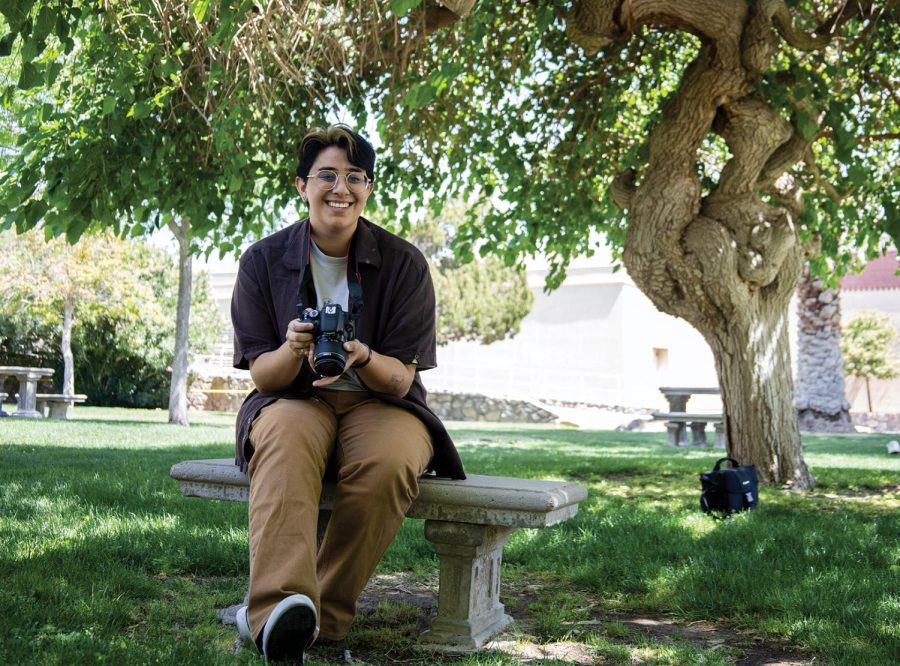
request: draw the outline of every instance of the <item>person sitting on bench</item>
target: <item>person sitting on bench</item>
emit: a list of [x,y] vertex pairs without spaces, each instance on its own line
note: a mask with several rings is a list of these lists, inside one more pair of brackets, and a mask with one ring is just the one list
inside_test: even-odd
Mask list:
[[[338,125],[308,133],[299,145],[295,186],[309,209],[309,217],[253,244],[242,256],[231,305],[235,338],[234,367],[249,370],[256,389],[247,397],[238,414],[236,462],[249,476],[250,585],[247,603],[237,615],[239,633],[270,660],[299,659],[317,637],[336,641],[345,636],[355,615],[358,598],[418,493],[418,477],[427,471],[455,479],[466,478],[461,460],[446,430],[428,406],[419,372],[436,366],[435,297],[427,263],[417,248],[360,216],[373,189],[375,151],[368,141],[347,126]],[[337,481],[332,515],[318,550],[316,536],[320,493],[326,473]]]

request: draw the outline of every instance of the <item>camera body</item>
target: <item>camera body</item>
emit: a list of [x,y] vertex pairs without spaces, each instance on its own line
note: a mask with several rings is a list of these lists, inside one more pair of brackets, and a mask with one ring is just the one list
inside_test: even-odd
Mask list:
[[321,310],[306,310],[301,317],[301,321],[313,324],[312,333],[314,337],[315,351],[313,362],[313,368],[317,374],[324,376],[337,376],[343,373],[346,362],[347,353],[343,347],[344,343],[354,338],[354,331],[353,320],[348,312],[343,310],[340,304],[326,300]]

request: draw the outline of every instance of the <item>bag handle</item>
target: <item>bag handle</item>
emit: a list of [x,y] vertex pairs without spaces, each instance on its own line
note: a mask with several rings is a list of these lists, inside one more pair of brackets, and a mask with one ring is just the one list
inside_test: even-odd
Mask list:
[[731,467],[734,468],[741,466],[736,459],[729,457],[723,457],[716,462],[713,471],[719,471],[721,464],[726,461],[730,461],[732,463]]

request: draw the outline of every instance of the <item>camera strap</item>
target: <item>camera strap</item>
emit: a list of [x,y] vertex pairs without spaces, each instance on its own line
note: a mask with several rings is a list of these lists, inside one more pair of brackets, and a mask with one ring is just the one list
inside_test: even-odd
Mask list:
[[[348,249],[346,274],[348,286],[348,308],[350,317],[355,326],[358,319],[362,316],[363,308],[363,295],[360,276],[355,254],[355,248],[352,238]],[[311,227],[308,219],[300,223],[306,227],[301,233],[305,232],[306,242],[301,245],[301,277],[298,291],[297,310],[298,317],[302,318],[304,312],[307,308],[307,298],[311,292],[315,296],[315,290],[310,263],[311,251]]]

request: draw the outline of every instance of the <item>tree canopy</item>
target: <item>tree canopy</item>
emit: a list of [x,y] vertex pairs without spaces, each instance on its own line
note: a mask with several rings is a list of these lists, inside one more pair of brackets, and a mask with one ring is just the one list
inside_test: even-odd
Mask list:
[[478,197],[490,212],[462,224],[454,244],[461,259],[494,253],[510,265],[539,250],[552,258],[549,286],[559,285],[571,257],[591,253],[599,231],[619,253],[633,280],[660,310],[686,319],[704,335],[716,357],[731,453],[758,466],[764,480],[809,485],[793,408],[785,312],[806,254],[819,274],[839,274],[854,261],[882,253],[890,236],[900,240],[896,163],[900,164],[897,37],[899,0],[548,0],[526,3],[517,0],[235,1],[122,0],[115,2],[9,0],[1,7],[10,29],[0,45],[20,59],[18,85],[28,99],[20,149],[0,195],[6,225],[32,226],[42,219],[52,230],[76,236],[93,218],[120,227],[189,220],[194,233],[228,249],[227,236],[255,229],[287,200],[283,171],[288,136],[339,112],[374,128],[383,147],[375,196],[384,217],[408,225],[411,212],[426,203],[436,212],[444,199]]
[[530,312],[534,297],[528,285],[524,268],[506,266],[499,258],[492,256],[477,258],[463,265],[449,248],[471,208],[465,202],[456,200],[445,203],[439,215],[428,214],[413,224],[407,236],[425,255],[429,262],[435,290],[437,315],[436,332],[438,345],[443,345],[456,340],[476,341],[486,344],[512,337],[518,333],[522,319]]

